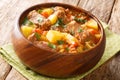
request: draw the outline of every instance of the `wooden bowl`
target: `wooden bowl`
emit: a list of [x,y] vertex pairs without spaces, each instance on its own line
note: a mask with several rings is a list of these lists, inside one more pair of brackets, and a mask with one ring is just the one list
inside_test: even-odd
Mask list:
[[[16,53],[19,58],[23,63],[24,64],[31,69],[37,72],[38,73],[49,76],[54,77],[68,77],[80,74],[85,72],[89,70],[95,66],[98,62],[103,54],[105,48],[105,44],[106,38],[105,40],[105,35],[103,27],[98,19],[93,15],[89,12],[77,7],[71,5],[60,3],[41,3],[43,4],[36,5],[29,8],[24,11],[19,17],[15,26],[15,28],[12,35],[12,41],[14,48],[14,49]],[[53,6],[64,6],[62,7],[73,9],[77,11],[81,11],[89,15],[90,16],[97,22],[101,32],[102,36],[100,40],[95,47],[80,54],[61,54],[57,52],[54,52],[51,50],[46,49],[45,47],[41,45],[42,46],[38,47],[31,42],[26,39],[23,35],[20,30],[20,25],[21,25],[24,18],[31,10],[42,7],[50,7]]]

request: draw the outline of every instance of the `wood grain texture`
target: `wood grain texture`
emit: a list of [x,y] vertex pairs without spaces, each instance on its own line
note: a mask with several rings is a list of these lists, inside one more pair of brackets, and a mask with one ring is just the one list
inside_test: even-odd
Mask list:
[[[0,45],[2,45],[8,42],[10,42],[10,34],[13,29],[14,23],[15,23],[15,19],[19,13],[23,11],[26,8],[32,5],[37,4],[48,1],[50,2],[54,2],[54,1],[67,3],[71,4],[76,5],[78,4],[79,0],[0,0]],[[86,10],[93,11],[91,12],[97,16],[97,17],[106,22],[109,22],[110,28],[111,29],[115,32],[119,34],[120,34],[120,14],[119,16],[120,10],[120,2],[119,0],[84,0],[80,0],[79,6],[80,6],[86,9]],[[117,55],[107,63],[89,75],[87,76],[83,79],[81,80],[120,80],[120,54]],[[4,80],[4,79],[7,75],[10,69],[11,68],[6,68],[6,69],[3,67],[2,66],[11,67],[7,63],[0,58],[0,64],[2,64],[2,65],[0,68],[0,80]],[[9,79],[7,76],[7,80],[27,80],[24,77],[19,74],[16,70],[12,69],[10,73],[9,72],[9,76],[15,76],[14,77],[14,79],[9,77]],[[6,75],[3,75],[3,71],[4,73]],[[112,8],[112,6],[113,7],[113,11]],[[18,74],[16,75],[16,72]],[[115,1],[115,5],[114,2],[114,1]],[[109,20],[110,17],[110,22]],[[21,76],[20,78],[18,77]],[[110,15],[111,14],[113,15]],[[114,5],[114,7],[113,6]]]
[[112,14],[109,22],[110,28],[113,32],[120,34],[120,0],[116,0],[115,4],[113,8]]
[[7,63],[0,57],[0,80],[4,80],[9,73],[10,69],[11,71],[11,66]]
[[112,8],[114,3],[114,0],[81,0],[78,6],[79,6],[91,12],[101,20],[105,22],[108,22],[111,11]]
[[[28,80],[25,78],[18,72],[17,72],[13,67],[9,74],[6,78],[5,80]],[[11,74],[12,74],[12,75],[11,76]]]
[[79,2],[79,0],[48,0],[48,2],[59,2],[69,4],[76,6],[77,6],[77,5]]

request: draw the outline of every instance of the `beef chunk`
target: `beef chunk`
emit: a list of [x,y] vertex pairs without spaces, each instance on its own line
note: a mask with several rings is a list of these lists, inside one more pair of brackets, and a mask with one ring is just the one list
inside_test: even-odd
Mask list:
[[41,29],[45,30],[49,29],[51,25],[50,20],[47,19],[36,11],[37,10],[34,10],[30,12],[27,17],[28,17],[29,20],[35,24]]
[[35,33],[32,33],[32,34],[28,36],[28,40],[32,42],[36,41],[37,40],[35,36]]
[[81,28],[80,24],[73,20],[74,21],[72,21],[66,25],[66,31],[72,34],[74,34],[78,33],[78,29]]

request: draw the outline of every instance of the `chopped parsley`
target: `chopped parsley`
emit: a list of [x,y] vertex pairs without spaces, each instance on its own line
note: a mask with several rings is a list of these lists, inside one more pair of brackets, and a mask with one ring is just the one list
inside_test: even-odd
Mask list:
[[76,18],[75,16],[74,20],[83,24],[87,21],[87,20],[79,18]]
[[69,50],[68,46],[67,48],[65,48],[66,51],[70,51]]
[[37,9],[39,10],[36,12],[40,13],[44,10],[40,9]]
[[57,23],[56,21],[55,27],[59,27],[60,26],[64,28],[65,26],[65,25],[62,18],[58,18]]
[[55,49],[56,49],[56,45],[49,42],[48,45],[50,48]]
[[57,41],[57,42],[59,45],[64,44],[64,41],[60,40]]
[[78,31],[79,33],[83,32],[83,29],[79,28]]
[[37,19],[38,22],[42,22],[43,20],[43,18],[39,17]]
[[40,40],[41,35],[36,32],[35,31],[35,36],[37,40]]
[[33,25],[33,23],[26,17],[25,17],[22,23],[24,25]]

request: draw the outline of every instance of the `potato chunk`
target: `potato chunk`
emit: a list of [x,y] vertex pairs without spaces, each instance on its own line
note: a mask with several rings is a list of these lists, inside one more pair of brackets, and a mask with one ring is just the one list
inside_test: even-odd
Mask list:
[[57,15],[53,14],[49,16],[48,19],[50,20],[51,24],[55,24],[56,23],[58,19]]
[[87,27],[92,28],[98,30],[98,26],[96,21],[92,19],[91,19],[86,23]]
[[42,13],[47,13],[49,17],[53,12],[54,12],[52,8],[47,8],[43,9]]
[[73,36],[67,33],[62,33],[58,31],[52,30],[48,31],[48,32],[46,36],[49,41],[53,43],[57,43],[58,40],[62,40],[68,43],[68,44],[72,44],[77,43],[78,44],[79,43],[77,39]]
[[27,37],[31,34],[33,29],[35,28],[27,26],[22,26],[21,29],[22,32],[25,37]]
[[61,32],[53,30],[49,30],[46,36],[49,41],[53,43],[57,43],[58,40],[62,40],[64,36]]

